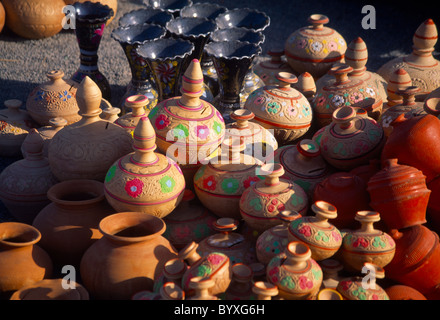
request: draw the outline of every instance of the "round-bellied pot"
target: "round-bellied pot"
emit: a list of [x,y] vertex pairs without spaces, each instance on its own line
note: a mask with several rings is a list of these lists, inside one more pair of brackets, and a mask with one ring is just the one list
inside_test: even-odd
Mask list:
[[65,279],[56,278],[54,279],[44,279],[35,283],[25,286],[14,292],[9,300],[89,300],[89,295],[86,289],[80,284],[71,280],[66,287]]
[[385,290],[391,301],[392,300],[427,300],[427,298],[417,290],[409,286],[401,285],[397,284],[386,288]]
[[126,108],[132,110],[123,115],[122,115],[112,122],[118,125],[125,129],[125,130],[131,134],[133,134],[134,131],[141,118],[146,116],[145,106],[146,108],[149,101],[146,95],[134,95],[126,98],[125,103]]
[[267,51],[267,55],[270,57],[261,61],[255,65],[253,69],[255,73],[262,79],[265,85],[275,85],[279,82],[276,77],[279,72],[286,72],[293,73],[293,71],[286,61],[284,54],[284,49],[278,48],[273,48]]

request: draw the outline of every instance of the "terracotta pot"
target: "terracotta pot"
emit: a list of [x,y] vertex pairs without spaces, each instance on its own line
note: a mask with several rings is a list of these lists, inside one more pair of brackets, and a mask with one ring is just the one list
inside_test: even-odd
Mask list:
[[232,277],[231,282],[228,288],[223,295],[220,295],[220,298],[224,298],[222,300],[255,300],[255,295],[252,290],[253,286],[253,274],[252,270],[248,265],[241,263],[237,263],[232,266]]
[[189,267],[182,259],[178,258],[174,258],[167,261],[164,265],[161,274],[155,282],[154,281],[153,292],[160,293],[161,288],[168,283],[173,283],[180,287],[182,280],[183,276]]
[[386,292],[390,299],[391,300],[427,300],[425,296],[423,295],[417,290],[411,287],[403,285],[393,285],[385,289]]
[[360,177],[364,182],[366,186],[371,177],[379,171],[381,170],[381,166],[380,161],[379,159],[372,159],[374,160],[370,160],[369,164],[365,165],[359,166],[351,170],[350,169],[350,173]]
[[57,178],[61,181],[76,179],[91,179],[103,182],[108,170],[115,160],[132,151],[132,139],[131,135],[118,125],[109,122],[100,118],[102,111],[100,108],[102,97],[101,91],[97,85],[89,77],[85,77],[83,81],[78,85],[77,96],[76,96],[81,116],[81,120],[63,128],[53,137],[49,147],[49,161],[52,171]]
[[92,298],[99,299],[129,299],[136,293],[142,290],[152,290],[154,282],[159,276],[166,261],[177,257],[177,253],[168,240],[162,237],[166,227],[162,219],[140,212],[121,212],[109,216],[101,220],[98,227],[103,236],[87,249],[82,258],[80,268],[81,277],[83,284],[89,292]]
[[118,4],[118,0],[75,0],[64,0],[64,2],[68,5],[70,5],[76,2],[83,2],[87,1],[96,2],[100,2],[105,5],[109,6],[114,11],[114,15],[106,22],[106,25],[109,25],[116,15],[117,14]]
[[382,160],[397,158],[400,164],[412,166],[422,171],[426,178],[426,182],[428,183],[440,174],[440,164],[439,160],[440,150],[437,143],[440,136],[440,119],[430,114],[423,116],[413,116],[410,114],[403,114],[399,116],[390,124],[393,128],[383,148],[381,158]]
[[290,242],[287,247],[285,253],[278,255],[272,259],[267,268],[267,280],[278,286],[279,296],[287,300],[311,300],[315,298],[320,288],[323,279],[322,270],[316,261],[311,258],[311,252],[307,245],[299,242]]
[[3,261],[0,265],[0,295],[4,298],[9,298],[11,294],[25,286],[27,286],[52,276],[53,267],[51,257],[37,244],[41,237],[40,232],[35,228],[26,224],[15,222],[4,222],[0,224],[0,261]]
[[131,112],[127,112],[126,114],[122,115],[112,122],[119,125],[132,135],[138,123],[141,118],[146,116],[145,107],[148,103],[148,98],[144,95],[134,95],[126,98],[125,103],[125,107],[130,110],[131,108]]
[[440,270],[438,266],[440,265],[440,248],[438,235],[423,225],[416,225],[416,226],[405,228],[398,231],[393,229],[390,234],[396,242],[396,250],[394,258],[385,268],[388,278],[397,282],[403,285],[409,286],[417,290],[428,299],[439,299],[438,285],[440,282]]
[[258,181],[244,191],[240,200],[240,213],[244,221],[253,229],[259,232],[263,232],[268,229],[276,225],[281,224],[280,220],[277,216],[279,212],[286,210],[291,211],[295,211],[302,215],[306,215],[308,210],[308,197],[304,190],[298,185],[289,180],[280,178],[284,173],[284,169],[281,164],[267,164],[262,166],[260,171],[265,177],[264,181]]
[[363,179],[353,173],[345,172],[337,172],[330,175],[316,186],[313,196],[313,201],[321,200],[333,204],[337,209],[337,218],[332,220],[332,224],[336,226],[339,230],[344,229],[353,229],[358,225],[354,219],[357,211],[368,210],[372,210],[369,204],[370,198],[366,188],[367,186]]
[[401,104],[403,101],[403,97],[397,94],[397,90],[403,89],[409,86],[412,86],[412,80],[409,74],[405,70],[404,68],[398,68],[390,74],[390,76],[387,82],[387,101],[384,105],[384,111],[393,106],[397,104]]
[[53,186],[48,190],[47,195],[51,203],[41,210],[35,218],[32,225],[40,231],[42,236],[40,243],[41,247],[47,251],[53,260],[54,264],[58,267],[69,265],[79,268],[81,259],[85,251],[95,242],[103,236],[98,229],[99,222],[105,217],[115,212],[105,199],[103,183],[93,180],[80,179],[82,180],[70,180],[58,183]]
[[342,278],[340,274],[343,270],[344,268],[342,264],[339,260],[339,259],[338,259],[331,258],[320,261],[319,263],[323,272],[323,287],[329,289],[336,289],[338,284]]
[[89,295],[86,289],[80,284],[73,281],[66,283],[68,285],[67,289],[62,286],[66,284],[64,282],[67,280],[58,278],[56,279],[45,279],[24,287],[14,292],[9,300],[89,300]]
[[16,34],[22,37],[30,39],[40,39],[53,36],[61,31],[63,27],[62,23],[65,16],[63,12],[63,8],[65,4],[63,0],[52,0],[48,1],[23,0],[3,0],[2,3],[6,12],[6,26]]
[[257,297],[256,296],[256,300],[271,300],[273,296],[274,297],[278,295],[279,291],[277,286],[269,282],[263,281],[255,281],[252,289],[254,293]]
[[209,283],[209,294],[214,296],[225,292],[230,284],[232,276],[232,263],[226,254],[219,252],[210,252],[203,256],[199,255],[197,251],[198,247],[197,243],[191,242],[186,247],[179,251],[179,258],[185,260],[189,266],[188,270],[184,274],[182,278],[181,287],[185,292],[188,298],[195,295],[195,287],[191,283],[193,279],[199,281],[198,277],[202,277],[203,279],[213,281],[213,284]]
[[374,228],[373,224],[381,219],[378,212],[370,211],[357,211],[355,219],[361,223],[361,227],[356,230],[347,231],[344,235],[340,251],[339,259],[343,263],[345,270],[352,272],[361,272],[365,263],[372,263],[382,268],[391,262],[395,254],[396,248],[396,243],[390,235],[380,230]]
[[269,58],[263,60],[255,65],[253,69],[255,73],[262,79],[265,85],[276,85],[278,82],[276,75],[280,72],[288,72],[293,73],[293,71],[287,62],[284,56],[284,49],[277,48],[273,48],[268,50],[267,54]]
[[190,300],[200,300],[204,301],[211,300],[219,300],[219,298],[211,293],[212,289],[215,285],[215,281],[211,279],[201,276],[198,276],[191,278],[189,282],[189,287],[194,293],[187,299]]
[[324,201],[316,201],[311,208],[315,215],[316,216],[307,216],[297,219],[296,219],[289,224],[288,233],[288,238],[289,242],[296,241],[301,242],[307,245],[311,252],[311,258],[316,261],[320,261],[332,257],[339,249],[342,243],[342,236],[339,230],[328,221],[337,218],[337,209],[331,204]]
[[26,105],[26,109],[33,119],[41,126],[49,126],[51,118],[61,117],[65,119],[69,125],[80,120],[79,108],[77,103],[76,96],[77,88],[75,83],[71,80],[63,80],[64,72],[61,70],[53,70],[45,74],[49,80],[35,87],[27,97]]
[[2,5],[0,1],[0,32],[2,31],[5,24],[6,16],[5,10],[3,5]]
[[410,166],[399,164],[397,159],[389,159],[384,162],[383,167],[380,171],[370,178],[367,189],[371,199],[370,205],[375,210],[381,213],[381,216],[388,229],[399,229],[420,224],[426,223],[426,212],[431,191],[426,186],[425,177],[420,170]]
[[29,224],[31,224],[36,215],[50,202],[47,195],[48,190],[58,182],[52,173],[47,158],[43,157],[43,140],[36,129],[32,129],[24,141],[22,147],[28,155],[25,159],[16,161],[4,168],[0,175],[0,198],[10,214],[18,221]]

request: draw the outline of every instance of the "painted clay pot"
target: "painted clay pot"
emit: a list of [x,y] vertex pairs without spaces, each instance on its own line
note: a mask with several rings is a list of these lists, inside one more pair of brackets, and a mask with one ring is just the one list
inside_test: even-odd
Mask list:
[[210,292],[215,285],[215,281],[211,279],[201,276],[198,276],[191,278],[189,282],[189,289],[191,289],[194,293],[187,299],[190,300],[198,300],[207,301],[214,300],[218,300],[220,299],[216,296],[210,293]]
[[198,244],[194,242],[191,242],[178,253],[179,258],[185,260],[189,266],[188,270],[184,274],[182,278],[181,288],[185,291],[187,297],[194,296],[194,287],[191,287],[190,283],[193,278],[202,277],[205,279],[209,279],[215,283],[209,285],[209,294],[214,296],[222,293],[226,291],[232,279],[232,264],[228,256],[220,252],[209,252],[206,256],[202,256],[197,252]]
[[398,68],[391,74],[387,82],[387,102],[383,105],[384,110],[397,104],[401,104],[403,101],[403,97],[397,94],[397,91],[405,88],[412,85],[412,80],[409,74],[402,68]]
[[205,256],[211,252],[219,252],[228,256],[232,264],[239,263],[249,264],[257,262],[254,243],[238,232],[233,232],[238,229],[239,221],[231,218],[220,218],[212,225],[217,232],[217,233],[207,237],[199,243],[197,251],[201,256]]
[[143,4],[147,6],[147,8],[152,8],[161,9],[169,13],[173,14],[174,18],[180,16],[180,12],[184,7],[192,5],[192,1],[190,0],[163,0],[159,1],[149,0],[142,0]]
[[311,258],[311,252],[306,244],[298,242],[290,242],[287,247],[284,253],[278,255],[271,260],[267,267],[267,277],[268,281],[274,284],[278,287],[280,297],[287,300],[313,300],[316,296],[322,283],[323,277],[322,270],[316,261]]
[[64,72],[61,70],[53,70],[45,74],[49,80],[48,81],[34,88],[27,98],[26,105],[26,109],[30,116],[41,126],[50,126],[50,120],[57,117],[62,117],[70,124],[79,121],[82,117],[78,114],[79,108],[76,99],[77,86],[72,80],[63,80]]
[[428,183],[440,174],[440,163],[438,161],[439,150],[436,142],[440,134],[440,120],[435,116],[430,114],[419,116],[414,116],[411,114],[402,114],[397,117],[390,125],[393,129],[388,138],[386,143],[383,148],[381,156],[382,161],[389,159],[397,158],[400,164],[411,166],[421,170],[426,177],[426,182]]
[[361,223],[361,228],[353,231],[349,231],[345,234],[342,242],[340,259],[346,270],[354,272],[361,272],[365,262],[373,263],[383,268],[393,260],[396,248],[396,243],[390,235],[380,230],[374,228],[373,224],[381,219],[378,212],[370,211],[357,211],[355,219]]
[[279,72],[286,72],[293,73],[293,71],[289,65],[284,57],[284,49],[280,48],[275,48],[268,50],[267,55],[270,57],[261,61],[255,65],[253,69],[256,75],[258,75],[263,81],[265,85],[274,85],[278,84],[278,80],[276,77]]
[[438,60],[434,58],[433,54],[434,48],[438,38],[438,35],[436,26],[432,19],[427,19],[418,27],[413,37],[413,49],[411,53],[407,55],[393,59],[389,61],[379,68],[376,73],[380,74],[387,82],[390,79],[391,75],[396,69],[403,68],[410,76],[412,80],[412,84],[420,88],[421,90],[416,96],[416,101],[424,101],[427,95],[438,87],[440,86],[440,65]]
[[339,273],[341,273],[342,272],[344,268],[341,262],[337,259],[332,258],[328,258],[319,262],[320,265],[323,272],[323,282],[322,284],[324,288],[331,289],[336,289],[338,284],[342,278],[341,277]]
[[100,108],[102,97],[101,91],[91,78],[86,77],[78,87],[77,94],[77,100],[80,111],[81,120],[63,128],[53,137],[49,146],[49,161],[52,171],[58,180],[62,181],[74,179],[90,179],[103,181],[109,168],[116,159],[131,152],[132,140],[131,135],[118,125],[109,122],[100,118],[102,111]]
[[[369,281],[365,282],[364,280],[365,276],[356,276],[343,279],[340,281],[337,287],[337,291],[343,296],[344,300],[390,300],[385,290],[381,286],[376,283],[376,279],[382,279],[385,277],[385,273],[384,269],[378,266],[371,263],[366,263],[365,267],[368,267],[369,272],[373,272],[373,275],[367,275]],[[365,288],[366,284],[369,287]]]
[[390,300],[427,300],[426,297],[417,290],[411,287],[403,285],[399,285],[397,284],[386,288],[385,290]]
[[78,68],[71,77],[71,80],[79,84],[87,77],[91,78],[98,86],[102,93],[102,97],[111,102],[111,88],[107,79],[99,69],[98,62],[98,51],[105,28],[108,20],[114,17],[114,10],[107,5],[97,2],[85,1],[87,2],[74,2],[73,5],[75,8],[75,32],[80,54],[80,64]]
[[54,185],[48,190],[47,195],[51,202],[38,213],[31,224],[40,231],[42,236],[40,243],[41,247],[47,251],[51,257],[56,267],[60,267],[66,265],[72,265],[78,268],[82,257],[85,251],[94,243],[103,236],[98,229],[99,222],[106,216],[115,212],[107,202],[104,195],[104,188],[103,183],[95,180],[79,179],[81,180],[70,180],[58,183]]
[[220,156],[216,158],[212,158],[210,162],[200,167],[194,176],[194,184],[195,192],[201,203],[218,217],[228,217],[237,219],[241,219],[240,208],[239,202],[244,190],[249,187],[254,183],[262,179],[258,175],[258,168],[262,165],[258,159],[246,154],[241,153],[245,148],[244,140],[240,138],[240,142],[229,138],[224,140],[221,147],[222,151]]
[[162,154],[154,152],[156,148],[156,135],[148,117],[142,117],[133,133],[134,141],[133,148],[135,151],[125,155],[114,162],[108,170],[104,183],[106,199],[117,212],[124,211],[136,211],[145,213],[162,218],[171,213],[179,204],[183,196],[185,188],[185,180],[179,165],[170,158]]
[[232,275],[231,282],[228,288],[223,295],[219,296],[224,300],[254,300],[255,296],[252,290],[253,286],[253,274],[252,270],[248,265],[241,263],[237,263],[232,265]]
[[149,102],[148,97],[144,95],[133,95],[135,96],[130,96],[126,98],[125,102],[125,106],[129,111],[131,108],[131,112],[127,112],[127,113],[117,118],[114,123],[120,126],[132,135],[134,131],[141,118],[146,116],[145,108]]
[[63,287],[65,279],[57,278],[55,279],[45,279],[37,282],[30,285],[25,286],[16,291],[11,295],[10,300],[80,300],[89,300],[89,295],[86,289],[80,284],[71,280],[66,288]]
[[167,261],[164,265],[161,274],[158,278],[154,283],[153,292],[159,293],[161,289],[165,284],[169,283],[173,283],[180,287],[182,278],[185,273],[188,269],[189,266],[180,258],[174,258]]
[[256,300],[271,300],[272,298],[277,296],[279,292],[277,286],[269,282],[265,281],[255,281],[252,290],[256,296]]
[[193,191],[186,189],[181,202],[177,208],[169,215],[164,218],[167,228],[164,235],[178,251],[189,243],[193,241],[197,243],[210,236],[216,233],[216,232],[213,226],[217,218],[216,216],[200,204]]
[[6,16],[5,10],[3,5],[0,2],[0,33],[3,29],[5,24]]
[[312,109],[309,102],[302,93],[290,86],[298,81],[295,75],[281,72],[276,76],[280,83],[276,86],[265,86],[253,92],[246,101],[244,108],[252,111],[255,115],[254,121],[258,123],[265,128],[274,130],[274,135],[280,145],[290,144],[305,134],[310,129],[312,120]]
[[21,147],[27,135],[32,128],[38,127],[37,123],[33,121],[27,111],[21,109],[22,101],[15,99],[11,99],[4,102],[6,109],[0,110],[0,156],[5,157],[21,157]]
[[0,198],[10,214],[18,221],[24,223],[31,224],[33,220],[42,209],[50,203],[47,193],[50,188],[58,182],[52,173],[47,159],[42,155],[43,145],[43,140],[36,129],[32,129],[23,143],[23,147],[27,154],[26,158],[16,161],[4,168],[0,175]]
[[373,209],[381,213],[381,216],[388,229],[399,229],[421,224],[426,223],[426,213],[431,191],[427,187],[425,177],[420,170],[410,166],[399,164],[397,159],[387,159],[382,166],[383,168],[369,180],[367,189],[370,195],[371,200],[370,204]]
[[316,94],[317,89],[315,80],[313,78],[311,74],[307,72],[303,72],[305,73],[301,73],[298,77],[298,82],[294,84],[293,83],[293,87],[297,89],[299,91],[306,97],[310,104],[312,104]]
[[64,1],[67,5],[71,5],[76,2],[83,2],[88,1],[95,2],[99,2],[110,7],[114,12],[114,14],[106,23],[106,25],[109,25],[116,15],[118,10],[118,0],[75,0],[64,0]]
[[311,257],[316,261],[320,261],[332,257],[339,249],[342,243],[342,236],[340,231],[332,224],[328,220],[337,218],[337,209],[331,204],[324,201],[317,201],[310,207],[315,214],[314,216],[306,216],[295,220],[290,223],[288,229],[288,238],[289,242],[296,241],[302,242],[308,246],[312,255]]
[[328,288],[324,288],[319,291],[317,296],[316,299],[317,300],[344,300],[342,296],[336,289]]
[[274,156],[274,162],[282,165],[285,171],[284,175],[281,178],[290,180],[301,187],[307,194],[310,200],[312,198],[315,187],[332,173],[334,169],[330,167],[321,155],[321,151],[317,143],[310,139],[302,139],[295,145],[290,145],[284,146],[275,151]]
[[144,107],[147,114],[158,102],[159,95],[157,87],[153,80],[152,72],[145,59],[140,56],[137,52],[137,48],[141,45],[149,41],[162,38],[166,36],[167,32],[165,28],[161,26],[153,24],[143,24],[130,25],[123,27],[118,27],[111,32],[111,37],[119,43],[127,59],[131,72],[131,79],[128,85],[126,86],[124,95],[120,98],[117,106],[121,109],[123,114],[127,113],[126,99],[135,95],[145,95],[148,99]]
[[[387,82],[377,73],[367,70],[366,66],[368,59],[368,52],[367,47],[362,38],[358,37],[350,42],[345,53],[345,63],[354,69],[347,75],[350,77],[363,80],[366,84],[370,84],[377,89],[378,96],[385,102],[387,101]],[[330,74],[329,73],[319,78],[316,82],[316,86],[318,91],[332,82],[335,78]]]
[[335,172],[326,178],[316,186],[313,195],[313,201],[317,201],[321,200],[333,204],[337,209],[337,218],[332,220],[332,224],[336,226],[339,230],[344,229],[354,229],[357,224],[354,219],[356,211],[369,210],[373,209],[369,206],[370,199],[369,194],[366,189],[367,183],[361,178],[353,173],[345,172]]
[[366,82],[360,78],[351,77],[347,76],[353,71],[353,68],[345,64],[338,64],[330,69],[329,73],[334,76],[334,81],[330,82],[325,86],[317,90],[312,107],[320,128],[330,124],[332,120],[332,115],[335,110],[344,106],[350,106],[365,109],[370,117],[377,120],[382,112],[383,102],[375,85]]
[[440,271],[438,267],[440,260],[440,248],[438,235],[423,225],[415,225],[415,226],[402,229],[398,231],[393,229],[390,234],[396,243],[396,250],[394,258],[385,268],[388,278],[397,282],[400,284],[409,286],[417,290],[421,293],[428,299],[439,299],[438,284],[440,281]]
[[41,238],[41,233],[35,228],[27,224],[16,222],[2,222],[0,225],[0,259],[2,262],[0,265],[0,295],[4,298],[8,299],[11,294],[25,286],[27,286],[52,276],[53,266],[50,256],[37,244]]
[[239,138],[243,138],[246,146],[244,153],[252,155],[263,162],[268,158],[272,158],[274,151],[278,149],[278,143],[271,132],[252,120],[253,120],[255,116],[252,111],[245,109],[238,109],[231,113],[230,118],[235,121],[226,125],[226,134],[228,137]]
[[256,253],[258,261],[266,266],[275,256],[284,252],[289,242],[288,237],[288,230],[289,224],[293,221],[302,217],[297,211],[281,211],[277,216],[279,220],[280,218],[281,224],[275,226],[268,229],[260,234],[257,239],[256,244]]
[[434,115],[438,117],[440,114],[440,98],[439,100],[440,95],[439,94],[440,90],[436,89],[428,95],[424,102],[424,110],[428,113]]
[[[38,132],[40,136],[43,140],[43,148],[42,152],[44,157],[48,158],[48,154],[49,146],[51,140],[56,133],[67,125],[67,121],[64,118],[58,117],[49,120],[50,125],[49,126],[45,126],[38,128]],[[23,145],[22,143],[21,152],[24,158],[25,157],[29,154],[25,151],[24,144]]]
[[177,257],[177,253],[170,243],[162,235],[166,227],[162,219],[142,212],[121,212],[105,217],[99,224],[99,229],[104,236],[87,249],[81,260],[80,271],[82,282],[93,299],[129,299],[136,293],[142,290],[153,290],[154,281],[159,277],[165,263],[169,260]]
[[32,39],[41,39],[54,36],[64,28],[62,23],[65,16],[63,12],[63,8],[65,4],[63,0],[40,1],[30,0],[22,0],[18,1],[14,0],[3,0],[2,3],[6,13],[6,26],[16,34],[23,38]]
[[332,117],[333,119],[331,124],[326,126],[324,130],[316,132],[312,139],[319,144],[322,156],[329,164],[338,169],[347,171],[366,164],[371,160],[380,158],[383,147],[385,143],[385,136],[382,128],[374,119],[356,114],[356,110],[352,107],[348,106],[344,106],[334,111]]
[[311,25],[298,29],[288,36],[285,42],[284,49],[287,61],[296,74],[300,74],[307,71],[316,79],[320,78],[331,68],[334,63],[343,61],[345,52],[347,48],[346,40],[334,29],[324,26],[330,21],[327,16],[319,14],[313,14],[307,19]]
[[281,223],[280,219],[277,217],[278,213],[285,210],[298,212],[301,215],[306,215],[308,210],[308,197],[304,190],[298,185],[289,180],[280,178],[284,173],[284,169],[281,164],[267,164],[262,166],[260,171],[265,177],[264,181],[259,181],[253,184],[243,192],[240,201],[240,213],[244,221],[253,229],[261,233],[270,228]]
[[206,101],[201,99],[201,93],[203,82],[203,76],[200,63],[197,59],[193,59],[182,77],[181,96],[177,96],[164,101],[155,106],[149,114],[149,118],[154,128],[157,137],[156,141],[159,151],[175,160],[181,166],[184,173],[187,186],[192,187],[195,171],[202,166],[202,162],[216,153],[225,136],[225,126],[223,118],[213,105]]
[[425,107],[423,102],[415,102],[415,94],[421,90],[417,86],[410,86],[403,89],[399,89],[396,93],[400,95],[403,99],[402,103],[396,104],[382,113],[378,121],[383,128],[386,136],[388,137],[393,129],[390,125],[400,114],[410,113],[415,116],[420,116],[425,115],[428,113],[434,114],[435,110],[431,111]]

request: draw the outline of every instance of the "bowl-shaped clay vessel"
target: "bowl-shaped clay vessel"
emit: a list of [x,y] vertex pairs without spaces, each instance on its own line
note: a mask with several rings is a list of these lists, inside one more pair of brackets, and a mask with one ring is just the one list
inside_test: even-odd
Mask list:
[[157,8],[162,9],[170,13],[171,13],[175,16],[179,16],[181,9],[186,6],[192,5],[192,1],[190,0],[144,0],[143,3],[148,7]]
[[159,8],[147,7],[149,8],[143,8],[130,11],[124,14],[119,20],[119,26],[124,27],[131,25],[143,24],[145,23],[152,24],[156,24],[165,27],[166,23],[174,18],[171,13]]
[[222,29],[234,27],[244,27],[248,29],[252,29],[256,31],[262,31],[266,29],[270,24],[270,17],[265,13],[255,9],[247,8],[236,8],[219,15],[216,19],[216,22],[219,28]]
[[225,7],[215,3],[205,2],[200,3],[194,3],[190,5],[183,7],[180,11],[180,17],[199,17],[206,18],[214,21],[216,17],[221,14],[226,12],[228,9]]

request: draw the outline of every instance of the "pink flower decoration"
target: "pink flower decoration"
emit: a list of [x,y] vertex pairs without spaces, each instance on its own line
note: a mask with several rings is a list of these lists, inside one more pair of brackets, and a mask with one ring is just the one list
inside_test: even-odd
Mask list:
[[275,206],[271,205],[270,204],[267,208],[269,212],[273,212],[275,210]]
[[143,188],[144,185],[142,181],[136,178],[134,179],[126,182],[125,189],[128,195],[134,198],[138,197],[142,192]]
[[105,25],[106,24],[102,24],[100,28],[94,31],[94,34],[91,40],[92,40],[93,43],[98,43],[102,37],[104,31]]
[[180,239],[184,239],[190,236],[191,234],[191,229],[187,226],[183,226],[175,229],[175,233],[176,237]]
[[330,43],[329,41],[327,45],[329,50],[330,51],[336,51],[338,48],[338,46],[336,42],[332,41],[330,41]]
[[304,226],[298,230],[299,232],[303,234],[307,237],[310,237],[312,235],[310,226],[304,225],[306,226]]
[[296,116],[298,112],[296,107],[294,106],[289,106],[287,109],[287,111],[288,115],[294,117]]
[[162,130],[163,129],[169,125],[170,121],[165,115],[162,114],[158,116],[155,121],[155,125],[158,130]]
[[353,247],[357,247],[356,248],[360,246],[364,247],[364,248],[368,247],[368,241],[367,241],[363,238],[359,238],[355,240],[353,244]]
[[260,104],[264,103],[265,99],[264,97],[260,96],[258,97],[254,100],[254,102],[256,105],[260,105]]
[[326,100],[327,99],[323,96],[319,97],[316,101],[316,106],[320,107],[323,106]]
[[338,232],[334,232],[333,230],[332,234],[333,238],[337,241],[340,241],[341,240],[341,236]]
[[299,284],[301,289],[309,289],[313,287],[313,282],[306,277],[305,276],[301,276],[299,279]]
[[195,129],[197,137],[204,140],[208,137],[209,133],[209,128],[205,125],[198,125]]
[[341,281],[340,284],[343,290],[346,291],[349,289],[352,282],[350,281]]
[[217,183],[214,176],[210,176],[203,180],[203,187],[208,190],[212,191],[216,189],[216,185]]
[[301,39],[297,41],[296,44],[299,48],[305,48],[307,44],[307,40],[303,39]]
[[279,272],[279,268],[277,267],[274,268],[269,271],[269,275],[271,276],[275,275]]
[[222,256],[216,254],[213,254],[209,255],[207,259],[209,263],[213,265],[217,265],[221,263],[224,259]]
[[224,120],[221,114],[219,113],[221,112],[216,111],[217,118],[222,122],[224,123]]
[[355,103],[359,102],[363,100],[363,95],[357,92],[353,93],[350,97],[350,100],[354,103]]
[[250,177],[244,181],[244,187],[247,188],[248,188],[260,180],[258,177],[254,176],[252,178],[252,176]]

